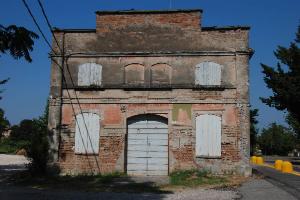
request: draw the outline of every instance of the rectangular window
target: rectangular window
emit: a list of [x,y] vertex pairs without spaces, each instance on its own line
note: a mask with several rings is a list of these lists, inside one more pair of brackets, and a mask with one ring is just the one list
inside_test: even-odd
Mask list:
[[75,141],[75,153],[80,154],[98,154],[99,150],[99,135],[100,129],[99,116],[93,113],[85,113],[81,114],[78,114],[76,117]]
[[200,115],[196,117],[196,156],[203,157],[220,157],[221,155],[221,117],[215,115],[203,114],[205,115]]
[[222,66],[216,63],[210,62],[203,62],[196,65],[195,72],[195,84],[198,85],[210,86],[221,85],[221,70]]
[[102,66],[95,63],[87,63],[79,65],[78,74],[78,85],[81,86],[101,86],[102,76]]

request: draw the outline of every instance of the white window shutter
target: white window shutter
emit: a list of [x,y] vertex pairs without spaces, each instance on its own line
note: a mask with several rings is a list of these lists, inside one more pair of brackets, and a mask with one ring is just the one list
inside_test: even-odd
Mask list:
[[196,64],[195,75],[195,84],[198,85],[221,85],[221,65],[211,62],[204,62],[197,65]]
[[90,85],[97,85],[97,86],[101,85],[102,75],[102,66],[100,65],[98,65],[94,63],[90,63],[91,72],[90,77]]
[[86,153],[98,153],[99,149],[99,133],[100,129],[99,116],[95,114],[91,113],[86,113],[89,115],[88,120],[89,118],[88,123],[89,137],[87,142],[88,144],[88,152]]
[[93,113],[82,113],[84,114],[79,114],[76,116],[76,120],[75,137],[75,153],[81,153],[86,154],[84,153],[93,154],[97,154],[99,151],[99,135],[100,129],[99,116]]
[[200,115],[196,117],[196,156],[215,157],[220,157],[221,155],[221,117],[214,115],[204,114],[206,115]]
[[102,83],[102,66],[95,63],[84,63],[86,64],[79,65],[78,74],[78,85],[81,86],[88,86],[93,85],[100,86]]
[[81,86],[87,86],[91,84],[89,84],[90,80],[89,78],[90,74],[90,70],[88,66],[88,64],[83,64],[79,66],[78,73],[78,85]]

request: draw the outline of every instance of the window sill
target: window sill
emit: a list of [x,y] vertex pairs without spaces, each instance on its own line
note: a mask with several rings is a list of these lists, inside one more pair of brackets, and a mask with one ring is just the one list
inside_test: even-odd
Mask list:
[[193,89],[196,90],[219,90],[221,91],[227,89],[236,89],[236,87],[229,85],[194,85]]
[[153,84],[149,85],[143,84],[104,84],[106,85],[102,85],[96,86],[97,85],[85,86],[68,86],[64,85],[63,88],[64,89],[86,90],[97,90],[114,89],[135,90],[163,90],[182,89],[205,90],[222,91],[226,89],[236,89],[236,87],[229,85],[208,85],[210,86],[204,85],[183,84]]
[[210,159],[220,159],[223,157],[219,156],[196,156],[196,158]]
[[81,155],[90,156],[99,155],[99,153],[75,153],[75,155]]

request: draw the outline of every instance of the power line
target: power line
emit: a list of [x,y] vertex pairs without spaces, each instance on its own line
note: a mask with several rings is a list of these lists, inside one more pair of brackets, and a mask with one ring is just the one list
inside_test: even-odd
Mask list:
[[[91,138],[86,122],[85,118],[83,114],[82,107],[81,107],[79,99],[75,90],[74,89],[75,98],[77,101],[79,108],[87,134],[89,141],[92,147],[93,154],[95,155],[95,152],[92,143]],[[41,4],[40,0],[38,0],[39,4],[45,19],[46,19],[47,23],[48,26],[52,35],[55,40],[58,47],[60,51],[64,58],[64,53],[59,46],[58,42],[55,35],[52,31],[52,27],[44,9],[42,4]],[[71,96],[67,87],[67,81],[64,74],[64,70],[63,67],[56,62],[56,63],[59,67],[61,69],[63,78],[65,83],[66,83],[66,87],[70,101],[71,101],[71,105],[73,105],[72,102]],[[72,78],[67,62],[66,61],[67,70],[72,84],[73,88],[75,88],[75,84]],[[83,139],[79,124],[77,120],[76,116],[74,116],[76,120],[77,125],[81,136],[82,141]],[[97,159],[95,158],[98,169],[100,169],[99,166]],[[74,107],[73,110],[74,115],[76,114],[75,111]],[[85,144],[84,147],[86,150],[87,152],[87,148],[85,148]],[[53,59],[51,58],[51,60],[55,60]],[[85,143],[83,141],[81,142]],[[52,49],[53,51],[53,48]]]
[[[84,149],[87,151],[87,148],[85,144],[84,145],[84,141],[82,135],[81,129],[80,127],[77,119],[76,116],[75,117],[75,123],[77,124],[79,131],[81,140],[83,144]],[[67,93],[70,100],[72,110],[74,114],[74,116],[76,112],[75,111],[74,105],[73,105],[71,96],[69,91],[67,87],[66,89]],[[50,58],[62,71],[62,68],[60,64],[54,59],[51,56]],[[62,77],[64,82],[66,82],[66,78],[64,74],[65,73],[62,73]],[[91,168],[92,168],[91,164],[88,159],[88,163],[90,167]]]
[[52,31],[52,27],[50,22],[48,18],[44,8],[40,0],[38,0],[38,3],[42,11],[42,13],[47,23],[49,29],[52,34],[57,46],[62,54],[62,51],[63,53],[62,49],[61,49],[57,39],[53,33]]
[[52,49],[52,48],[46,37],[42,31],[34,16],[31,11],[28,5],[25,0],[22,0],[22,1],[31,17],[33,20],[40,33],[44,39],[47,44],[54,53],[56,52]]
[[[62,54],[63,54],[63,50],[61,49],[57,39],[55,35],[52,31],[52,27],[48,17],[42,4],[40,0],[37,0],[40,7],[42,11],[42,13],[47,23],[49,29],[55,41],[57,46]],[[75,96],[78,101],[79,108],[85,125],[86,131],[87,131],[90,142],[92,144],[86,123],[84,117],[77,94],[76,95],[76,91],[74,91]],[[68,71],[71,81],[73,87],[75,86],[74,82],[73,82],[71,74],[69,68]],[[62,74],[64,74],[63,67],[60,67],[62,71]],[[63,79],[65,79],[64,82],[67,83],[66,78]],[[80,129],[79,124],[77,124],[79,129]],[[59,66],[57,62],[56,64]],[[75,112],[74,110],[74,114],[75,116]],[[70,101],[72,101],[71,98]],[[68,69],[68,64],[67,67]]]
[[[43,37],[43,38],[54,54],[56,55],[56,53],[45,36],[39,25],[36,20],[30,8],[26,2],[27,1],[23,0],[22,1],[31,17],[33,20],[36,26]],[[75,97],[77,101],[80,110],[80,114],[82,115],[85,126],[90,143],[92,144],[91,141],[90,135],[85,121],[83,113],[76,91],[74,91]],[[60,69],[62,73],[62,77],[64,82],[67,83],[63,68],[56,60],[51,57],[50,58]],[[66,90],[68,94],[74,115],[76,114],[75,111],[74,106],[72,102],[72,99],[66,84]],[[52,34],[55,39],[55,36],[52,31],[50,22],[49,21],[46,15],[45,10],[43,13]],[[76,117],[75,115],[75,119],[76,123],[78,126],[81,137],[82,139],[82,134]],[[100,170],[99,164],[98,163],[97,158],[95,158],[98,169]],[[75,89],[75,85],[72,79],[71,83]],[[95,155],[94,148],[92,147],[93,154]],[[68,68],[69,76],[72,77],[70,72]],[[40,4],[42,10],[44,10],[42,6],[42,4]],[[84,144],[85,151],[86,150],[87,152],[87,149]],[[63,53],[61,49],[59,48],[61,52],[62,53]],[[56,41],[58,44],[57,40]]]

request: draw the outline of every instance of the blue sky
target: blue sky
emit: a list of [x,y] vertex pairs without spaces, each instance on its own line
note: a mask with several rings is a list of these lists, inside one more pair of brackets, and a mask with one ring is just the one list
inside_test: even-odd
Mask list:
[[[254,49],[255,53],[250,62],[250,100],[253,107],[260,109],[259,126],[261,128],[272,122],[284,123],[284,114],[261,103],[258,97],[270,95],[271,91],[267,89],[263,81],[263,77],[259,63],[264,63],[275,67],[276,61],[273,52],[278,45],[287,46],[295,37],[296,28],[300,23],[300,1],[296,0],[225,0],[172,0],[172,9],[183,9],[200,8],[204,10],[202,21],[202,26],[246,25],[251,26],[250,39],[250,47]],[[11,78],[7,84],[0,87],[6,91],[2,94],[4,100],[0,100],[0,107],[4,109],[9,120],[13,124],[19,123],[21,119],[29,119],[40,116],[44,109],[49,92],[50,64],[48,57],[49,50],[42,38],[37,40],[32,54],[33,62],[29,64],[22,59],[17,61],[6,55],[1,55],[0,60],[0,80],[9,77]],[[146,9],[155,10],[169,9],[171,0],[88,0],[84,1],[74,0],[42,0],[47,13],[53,26],[63,28],[95,28],[95,10],[102,10]],[[25,9],[21,0],[1,0],[0,15],[0,24],[5,25],[14,24],[25,27],[36,32],[37,30]],[[27,0],[47,37],[50,41],[51,36],[40,11],[36,0]]]

